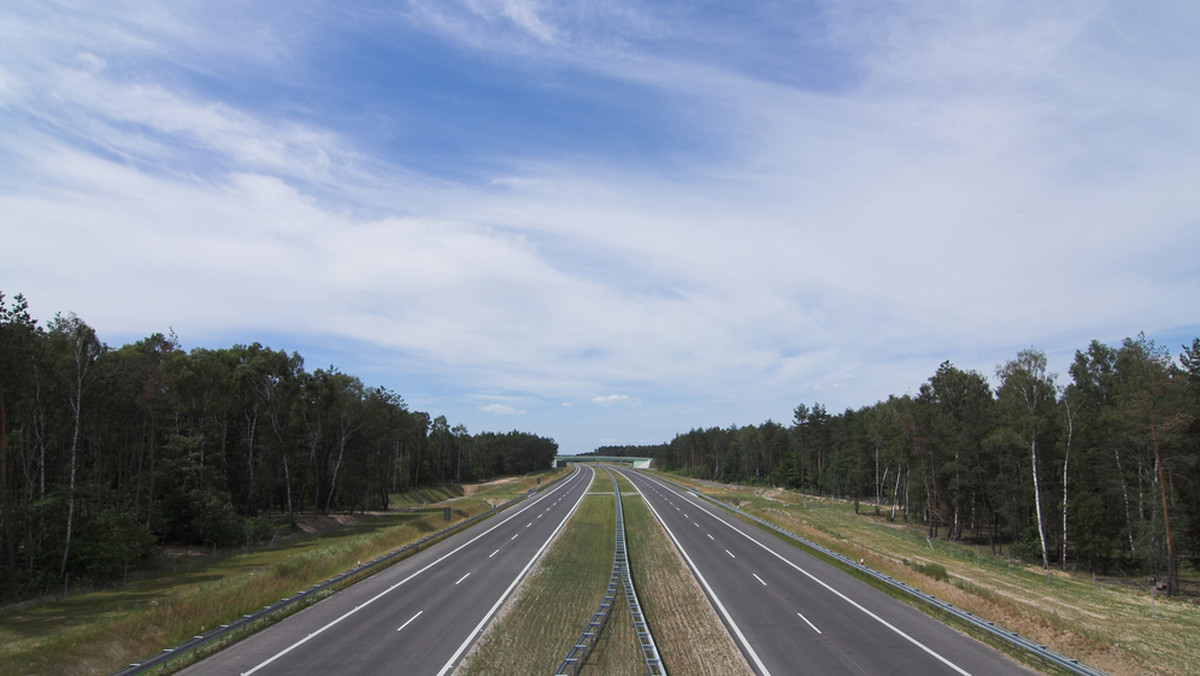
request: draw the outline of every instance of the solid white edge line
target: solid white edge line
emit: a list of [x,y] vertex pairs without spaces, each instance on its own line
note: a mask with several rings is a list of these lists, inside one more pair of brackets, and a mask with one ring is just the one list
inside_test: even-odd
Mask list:
[[705,589],[713,603],[725,619],[728,626],[732,628],[743,649],[751,658],[763,676],[770,676],[770,672],[763,663],[709,584],[674,534],[657,511],[638,487],[624,472],[618,471],[633,485],[674,543],[677,549],[688,564],[695,576]]
[[[709,512],[711,516],[793,568],[873,619],[963,676],[971,676],[969,672],[965,670],[903,631],[885,620],[806,570],[791,561],[745,532],[726,521],[718,514]],[[705,507],[694,502],[699,507]],[[684,499],[691,500],[684,495]]]
[[[437,676],[443,676],[449,672],[459,658],[471,644],[515,588],[533,566],[581,504],[583,498],[587,496],[588,491],[585,487],[575,504],[526,565],[502,594],[438,673]],[[595,476],[595,471],[589,467],[593,480]]]
[[561,484],[553,490],[535,500],[483,532],[381,592],[296,642],[246,672],[242,672],[242,676],[249,676],[300,646],[374,602],[393,591],[424,572],[506,523],[566,486],[569,480]]

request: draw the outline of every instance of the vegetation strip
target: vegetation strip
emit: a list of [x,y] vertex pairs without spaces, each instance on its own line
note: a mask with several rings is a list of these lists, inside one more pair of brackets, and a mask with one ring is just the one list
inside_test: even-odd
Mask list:
[[640,494],[627,477],[620,475],[617,480],[631,500],[623,501],[632,576],[636,581],[645,615],[652,624],[664,666],[674,672],[696,676],[750,676],[752,670],[697,581]]
[[621,497],[616,478],[610,470],[604,468],[609,476],[613,486],[615,517],[614,554],[610,580],[604,597],[588,625],[555,672],[559,676],[569,674],[576,676],[600,637],[616,602],[618,584],[623,588],[632,623],[637,636],[642,656],[651,675],[665,674],[653,637],[645,622],[629,571],[625,542],[624,522]]
[[617,551],[620,562],[620,573],[632,624],[637,635],[639,646],[646,664],[649,674],[666,676],[666,672],[652,634],[647,624],[635,588],[627,555],[623,505],[620,491],[615,474],[606,469],[613,481],[616,504]]
[[795,541],[821,555],[828,558],[861,575],[883,584],[888,588],[914,599],[969,625],[1059,668],[1085,676],[1103,676],[1103,673],[1022,636],[939,599],[934,596],[852,560],[836,552],[784,529],[770,522],[681,484],[670,482],[682,489],[738,515],[752,521]]
[[322,592],[337,587],[353,578],[368,576],[402,556],[504,509],[553,484],[532,489],[527,493],[481,513],[470,517],[370,561],[267,606],[253,613],[245,614],[239,618],[163,651],[159,654],[115,672],[112,676],[130,676],[147,672],[199,649],[214,641],[221,639],[261,621],[291,610],[294,604],[305,601]]
[[270,541],[282,524],[306,515],[388,510],[390,496],[403,490],[445,483],[469,483],[538,471],[552,466],[558,447],[553,440],[522,432],[469,434],[443,417],[409,409],[399,394],[384,387],[372,387],[332,366],[308,372],[300,355],[253,344],[185,352],[174,335],[156,334],[117,349],[102,343],[93,328],[73,314],[61,315],[40,327],[20,294],[9,303],[0,291],[0,600],[15,603],[121,581],[156,564],[163,547],[222,549]]
[[578,636],[578,628],[587,622],[595,606],[595,599],[603,595],[609,569],[613,522],[613,504],[611,500],[589,492],[575,513],[517,590],[503,606],[456,670],[454,674],[533,673],[550,674]]

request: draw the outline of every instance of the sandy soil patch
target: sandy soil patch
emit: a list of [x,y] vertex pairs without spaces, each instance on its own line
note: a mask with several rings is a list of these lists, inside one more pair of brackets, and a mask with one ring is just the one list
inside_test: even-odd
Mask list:
[[519,477],[508,477],[500,479],[476,484],[467,484],[463,485],[464,497],[470,497],[480,490],[499,485],[514,483],[518,482]]
[[356,516],[348,514],[332,514],[330,515],[316,515],[297,517],[296,522],[296,528],[301,532],[308,534],[312,534],[339,527],[351,525],[356,521]]

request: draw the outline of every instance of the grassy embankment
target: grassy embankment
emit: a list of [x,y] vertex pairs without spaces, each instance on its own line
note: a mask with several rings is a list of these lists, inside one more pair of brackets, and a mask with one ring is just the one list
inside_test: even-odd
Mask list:
[[[453,522],[486,511],[490,505],[522,494],[537,483],[537,475],[467,489],[472,495],[426,509],[355,517],[352,524],[309,535],[290,536],[269,547],[173,560],[160,571],[122,585],[60,599],[42,599],[0,609],[0,672],[18,674],[106,674],[237,617],[256,610],[392,550],[403,546],[444,527],[442,506],[451,506]],[[453,487],[413,496],[399,496],[399,503],[428,503],[444,494],[463,495],[463,488]],[[542,473],[542,484],[548,482],[552,473]]]
[[[583,630],[604,595],[611,570],[615,515],[609,478],[601,471],[577,512],[468,656],[456,674],[513,673],[548,673],[557,668]],[[752,673],[658,522],[629,483],[618,476],[622,494],[628,556],[640,602],[666,668],[671,673],[726,675]],[[585,667],[587,673],[599,676],[647,673],[622,593]]]
[[1101,670],[1111,674],[1200,674],[1200,610],[1196,597],[1196,572],[1188,571],[1186,585],[1191,597],[1152,600],[1144,580],[1104,579],[1094,582],[1091,573],[1050,572],[1049,579],[1041,567],[1010,559],[1006,551],[993,556],[988,546],[927,539],[922,529],[888,522],[886,506],[877,517],[873,506],[863,503],[857,516],[848,501],[819,499],[788,491],[746,487],[726,487],[687,481],[707,494],[781,526],[790,531],[854,559],[864,559],[869,566]]

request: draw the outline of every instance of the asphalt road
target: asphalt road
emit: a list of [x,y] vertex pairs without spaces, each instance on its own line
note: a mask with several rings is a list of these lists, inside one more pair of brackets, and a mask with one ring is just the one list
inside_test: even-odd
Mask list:
[[1002,654],[808,554],[797,547],[675,487],[639,472],[623,469],[618,471],[631,480],[663,523],[753,668],[760,674],[912,674],[921,676],[947,674],[1033,674]]
[[529,500],[471,527],[188,668],[183,674],[259,674],[263,676],[287,674],[448,674],[576,508],[591,482],[594,470],[579,466],[571,476]]

